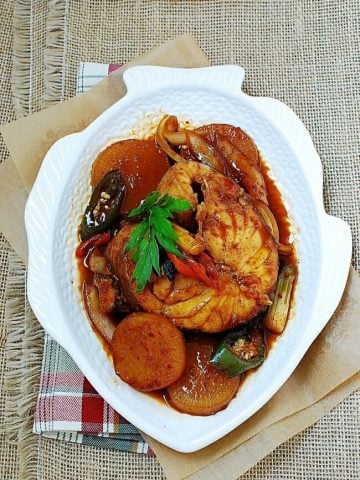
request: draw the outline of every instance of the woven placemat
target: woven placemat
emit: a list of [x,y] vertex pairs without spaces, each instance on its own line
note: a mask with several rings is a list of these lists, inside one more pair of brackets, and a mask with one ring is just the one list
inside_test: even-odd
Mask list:
[[[6,441],[4,432],[5,422],[4,412],[5,410],[5,398],[3,386],[4,376],[7,365],[5,357],[5,348],[7,337],[7,332],[4,319],[5,315],[5,287],[9,269],[9,257],[10,247],[0,232],[0,413],[0,477],[6,479],[13,479],[17,478],[18,467],[17,450],[16,444],[12,444]],[[2,26],[0,33],[1,48],[0,69],[0,122],[3,123],[14,119],[15,117],[12,100],[11,82],[13,44],[13,33],[12,26],[14,1],[2,2],[0,6],[0,15]],[[3,161],[7,156],[7,149],[0,135],[0,161]]]
[[[324,196],[327,211],[348,221],[352,228],[355,248],[354,265],[360,267],[359,233],[360,189],[358,153],[360,140],[359,31],[360,5],[359,1],[283,1],[125,0],[118,2],[107,0],[38,0],[34,2],[18,0],[1,3],[1,20],[6,26],[2,34],[1,121],[7,121],[74,95],[77,69],[80,61],[123,63],[145,50],[179,34],[191,31],[213,64],[238,63],[246,68],[246,87],[249,94],[270,96],[282,100],[293,108],[309,128],[324,165]],[[36,396],[36,374],[41,354],[41,332],[24,300],[24,271],[4,240],[0,238],[0,313],[2,340],[0,372],[6,376],[6,384],[0,399],[0,407],[12,420],[14,433],[8,434],[0,453],[0,479],[32,479],[164,479],[161,468],[155,458],[92,448],[37,437],[31,434],[32,399]],[[242,480],[290,478],[343,479],[358,478],[359,470],[360,392],[356,392],[315,425],[286,442],[242,476]],[[6,333],[3,321],[6,278],[7,284],[7,316],[17,313],[13,327]],[[10,86],[13,53],[13,96]],[[32,368],[32,377],[26,374],[26,365]],[[2,159],[7,155],[0,142]],[[14,382],[14,371],[21,377]],[[12,46],[12,21],[15,41]],[[17,405],[16,398],[24,401]]]

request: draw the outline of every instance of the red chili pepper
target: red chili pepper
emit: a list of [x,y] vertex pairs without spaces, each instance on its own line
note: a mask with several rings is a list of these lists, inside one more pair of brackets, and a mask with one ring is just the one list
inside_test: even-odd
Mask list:
[[204,252],[202,252],[197,256],[197,260],[198,260],[200,264],[204,265],[205,269],[206,272],[208,276],[216,281],[218,280],[219,275],[214,263],[212,259],[209,255]]
[[205,270],[205,267],[194,260],[188,257],[182,259],[173,254],[168,252],[167,254],[169,259],[172,261],[177,271],[185,276],[196,279],[202,281],[210,287],[216,289],[217,285],[213,278],[209,278]]
[[82,257],[86,256],[86,255],[90,249],[91,248],[106,244],[110,241],[112,237],[110,232],[105,232],[107,233],[102,233],[95,235],[84,241],[80,243],[78,247],[77,248],[75,253],[77,257]]
[[194,271],[187,265],[185,261],[181,259],[172,253],[167,252],[167,255],[174,265],[177,271],[185,276],[192,278],[198,279],[198,277]]
[[205,269],[204,265],[201,264],[190,258],[186,259],[189,263],[191,269],[192,268],[197,274],[199,279],[212,288],[216,289],[217,287],[217,283],[214,279],[209,277]]

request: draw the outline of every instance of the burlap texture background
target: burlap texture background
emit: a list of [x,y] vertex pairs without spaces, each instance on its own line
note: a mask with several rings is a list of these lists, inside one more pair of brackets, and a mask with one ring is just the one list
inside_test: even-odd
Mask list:
[[[3,1],[0,7],[1,29],[1,73],[0,84],[1,106],[0,118],[2,123],[74,95],[77,65],[82,61],[123,63],[147,49],[181,33],[191,32],[214,64],[238,63],[246,69],[246,89],[249,94],[274,97],[284,101],[297,112],[309,129],[324,165],[324,197],[327,211],[344,219],[351,225],[354,238],[354,265],[359,271],[360,180],[359,175],[360,105],[360,34],[359,30],[360,4],[358,0],[307,1],[147,0],[123,0],[119,2],[108,0],[23,0]],[[0,478],[7,479],[156,479],[164,478],[160,467],[154,458],[86,447],[35,437],[30,431],[33,404],[31,400],[36,394],[36,384],[19,377],[15,383],[11,373],[20,357],[36,373],[41,356],[41,342],[30,343],[33,337],[39,338],[39,330],[24,300],[24,273],[5,240],[0,236],[0,357],[1,385],[0,406],[1,412],[0,428],[9,414],[14,421],[16,433],[3,433],[1,437]],[[360,469],[360,423],[358,390],[315,425],[283,444],[243,476],[241,480],[289,478],[344,479],[358,478]],[[9,328],[5,327],[5,299],[9,310],[13,301],[20,301],[22,314]],[[29,401],[14,407],[16,400],[26,393]],[[6,149],[0,140],[1,160],[7,157]]]

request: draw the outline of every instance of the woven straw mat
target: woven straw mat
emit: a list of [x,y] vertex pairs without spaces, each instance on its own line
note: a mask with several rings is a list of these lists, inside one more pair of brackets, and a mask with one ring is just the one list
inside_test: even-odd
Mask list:
[[[1,122],[9,121],[74,95],[77,68],[80,61],[123,63],[146,50],[181,33],[191,32],[214,64],[237,63],[246,69],[245,89],[249,94],[274,97],[285,102],[298,113],[310,131],[324,166],[324,197],[327,211],[346,220],[352,226],[354,245],[353,265],[359,270],[360,262],[359,240],[360,184],[359,176],[360,102],[359,73],[359,33],[360,1],[314,1],[126,0],[117,3],[110,0],[16,0],[2,0],[0,5],[1,31],[0,68]],[[0,236],[0,337],[1,383],[0,408],[3,413],[0,422],[1,441],[0,478],[5,480],[52,479],[60,480],[87,479],[161,479],[165,476],[155,458],[87,447],[38,437],[31,434],[32,417],[42,350],[42,333],[25,300],[25,271],[4,238]],[[360,464],[359,439],[360,423],[358,390],[313,426],[284,443],[244,475],[241,479],[359,479]],[[17,314],[6,329],[4,320],[5,309],[16,309]],[[0,141],[1,160],[7,157],[6,146]]]

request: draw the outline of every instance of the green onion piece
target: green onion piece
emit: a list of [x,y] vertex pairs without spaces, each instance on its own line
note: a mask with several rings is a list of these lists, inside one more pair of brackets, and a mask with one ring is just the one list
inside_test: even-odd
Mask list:
[[283,331],[286,325],[289,313],[293,289],[297,276],[296,268],[290,265],[284,266],[279,275],[275,291],[272,305],[270,306],[264,319],[264,326],[271,331],[277,334],[281,334]]

